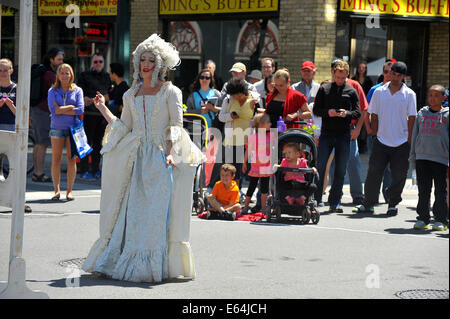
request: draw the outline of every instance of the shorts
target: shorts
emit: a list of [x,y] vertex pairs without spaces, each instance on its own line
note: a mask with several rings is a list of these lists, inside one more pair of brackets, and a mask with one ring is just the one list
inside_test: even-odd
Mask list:
[[49,133],[50,129],[50,113],[46,112],[42,110],[37,106],[31,108],[32,125],[34,132],[35,144],[45,145],[47,147],[51,145]]
[[12,131],[15,132],[15,124],[0,124],[0,130],[8,131]]
[[49,134],[50,137],[59,138],[64,138],[69,137],[71,133],[70,134],[70,129],[55,129],[51,128]]

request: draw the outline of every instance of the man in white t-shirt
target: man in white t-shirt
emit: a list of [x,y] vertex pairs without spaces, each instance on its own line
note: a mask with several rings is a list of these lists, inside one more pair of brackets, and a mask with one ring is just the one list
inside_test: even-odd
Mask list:
[[374,91],[368,111],[371,115],[371,122],[373,141],[373,149],[369,162],[369,166],[364,188],[364,204],[354,207],[353,212],[374,212],[373,204],[377,203],[384,170],[389,163],[392,173],[392,184],[386,191],[388,199],[388,216],[395,216],[398,212],[396,207],[402,200],[401,196],[406,179],[409,165],[408,160],[413,126],[417,114],[416,101],[416,94],[402,82],[407,72],[407,65],[400,61],[393,64],[390,71],[391,81]]

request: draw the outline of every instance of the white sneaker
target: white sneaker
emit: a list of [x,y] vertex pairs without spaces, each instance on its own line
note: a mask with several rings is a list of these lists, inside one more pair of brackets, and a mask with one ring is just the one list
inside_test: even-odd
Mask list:
[[413,228],[417,230],[424,230],[429,229],[429,224],[427,224],[424,222],[420,220],[418,220],[414,225],[414,227]]
[[442,223],[440,222],[435,222],[433,225],[432,230],[439,231],[444,231],[448,229],[448,227]]

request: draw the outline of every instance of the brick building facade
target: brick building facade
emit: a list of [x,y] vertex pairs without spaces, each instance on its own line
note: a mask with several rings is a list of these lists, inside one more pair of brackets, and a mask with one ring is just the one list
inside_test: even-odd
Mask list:
[[[376,59],[370,56],[371,51],[380,50],[379,59],[374,72],[381,72],[380,64],[384,58],[394,57],[406,61],[411,70],[412,86],[420,95],[420,103],[424,103],[427,87],[438,82],[449,87],[449,37],[448,16],[432,17],[410,17],[387,15],[381,15],[381,29],[376,31],[363,27],[365,15],[358,12],[343,12],[341,0],[288,0],[270,1],[265,3],[279,3],[275,11],[269,12],[195,14],[191,12],[169,16],[160,14],[160,1],[132,0],[120,0],[117,17],[88,17],[83,20],[89,23],[104,23],[108,25],[109,35],[107,40],[96,43],[96,49],[103,49],[106,56],[106,64],[117,61],[122,62],[128,67],[126,72],[127,76],[132,74],[130,57],[136,45],[153,33],[157,33],[169,38],[174,29],[173,22],[184,22],[191,27],[189,31],[196,35],[197,51],[182,52],[183,63],[177,72],[178,77],[195,76],[208,58],[215,59],[223,79],[227,80],[230,75],[228,71],[233,62],[242,61],[251,67],[251,53],[255,46],[246,48],[247,54],[240,48],[252,30],[250,22],[269,20],[269,28],[265,36],[273,42],[273,50],[269,52],[279,67],[289,68],[292,83],[300,80],[300,64],[306,60],[313,60],[317,68],[316,81],[321,81],[330,77],[330,62],[336,57],[348,59],[353,69],[362,58]],[[38,16],[38,1],[34,1],[32,63],[40,62],[45,51],[51,46],[59,44],[57,37],[49,38],[50,26],[54,30],[63,25],[64,17],[52,18]],[[69,32],[65,32],[63,40],[69,63],[75,62],[82,65],[77,71],[88,68],[88,57],[80,58],[73,49],[72,40],[68,38]],[[17,62],[19,51],[17,38],[13,56],[7,56]],[[365,39],[377,39],[381,35],[381,42],[375,45]],[[16,14],[14,21],[14,29],[19,30],[19,20]],[[118,54],[118,42],[126,53]],[[345,4],[361,2],[353,0],[345,0]],[[367,56],[361,55],[361,48],[365,48]],[[266,56],[263,50],[259,56]],[[78,30],[74,34],[83,34]],[[16,39],[19,33],[14,32]]]
[[445,87],[449,87],[449,23],[431,23],[430,28],[428,61],[427,84],[428,87],[438,83],[444,85]]
[[[330,62],[336,57],[343,57],[336,53],[336,24],[346,17],[341,14],[338,0],[279,0],[278,19],[278,43],[279,53],[275,58],[278,67],[286,67],[290,71],[292,83],[300,80],[300,67],[302,62],[306,60],[313,60],[317,68],[316,81],[321,81],[330,78]],[[425,22],[418,24],[418,28],[428,29],[424,34],[424,67],[415,73],[421,74],[427,84],[419,89],[425,92],[426,88],[435,83],[441,83],[448,87],[449,83],[449,75],[448,22]],[[157,3],[140,0],[133,0],[131,4],[130,33],[130,50],[132,51],[138,43],[154,32],[163,34],[171,20],[159,15],[159,7]],[[346,18],[350,20],[350,28],[347,47],[348,53],[347,59],[352,57],[351,51],[355,51],[354,32],[351,25],[354,19]],[[392,39],[387,39],[387,58],[391,54],[401,55],[399,50],[392,50]],[[204,18],[197,15],[186,15],[184,20],[188,21]],[[382,23],[390,24],[392,16],[382,17]],[[395,34],[395,25],[389,25],[387,34]],[[414,75],[412,80],[419,83],[423,80]],[[354,71],[357,62],[355,57],[355,61],[350,61]],[[217,20],[221,19],[220,15],[208,18]],[[226,72],[228,65],[224,67],[224,77],[228,76]],[[225,20],[231,19],[230,16],[224,16]],[[421,96],[422,101],[425,97],[423,92]],[[411,61],[410,64],[414,67],[415,62]],[[240,61],[237,55],[234,60]],[[405,20],[398,23],[405,24]],[[178,20],[183,18],[177,17]]]

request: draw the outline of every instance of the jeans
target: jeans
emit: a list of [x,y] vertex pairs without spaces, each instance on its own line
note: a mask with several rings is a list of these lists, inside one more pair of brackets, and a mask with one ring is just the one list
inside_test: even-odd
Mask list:
[[375,205],[378,201],[379,194],[383,173],[388,165],[389,164],[391,168],[392,183],[386,191],[387,193],[389,207],[394,207],[398,205],[402,199],[401,195],[406,181],[408,171],[409,163],[408,161],[410,148],[408,141],[397,147],[390,147],[381,143],[375,138],[374,140],[372,153],[370,157],[368,171],[364,187],[364,206],[369,207]]
[[346,169],[350,151],[350,132],[345,133],[333,134],[326,134],[322,133],[319,139],[318,156],[318,163],[317,167],[320,177],[317,184],[317,190],[315,194],[315,198],[318,203],[322,202],[322,198],[323,182],[325,174],[327,162],[330,154],[334,147],[335,151],[335,168],[333,180],[328,199],[330,206],[335,206],[339,204],[342,196],[342,191]]
[[[358,199],[364,199],[361,168],[361,164],[360,159],[357,139],[353,139],[355,140],[350,140],[350,145],[349,158],[346,170],[347,175],[348,174],[350,186],[350,192],[353,200]],[[335,163],[334,158],[330,167],[330,176],[334,176]],[[330,178],[330,182],[332,182],[332,178]]]
[[448,214],[448,208],[446,198],[447,193],[446,190],[446,180],[447,166],[439,163],[425,160],[416,160],[417,183],[419,192],[419,199],[416,211],[418,215],[417,219],[422,221],[428,224],[430,221],[430,198],[432,186],[434,182],[434,189],[435,201],[432,208],[435,221],[447,224]]
[[[388,166],[387,166],[384,172],[382,189],[384,193],[388,187],[389,188],[392,182],[391,175],[390,167]],[[373,138],[371,134],[368,134],[367,137],[367,146],[368,154],[371,155],[372,151],[373,142]]]
[[61,138],[63,138],[70,137],[71,131],[70,133],[70,129],[55,129],[51,128],[49,134],[50,137]]

